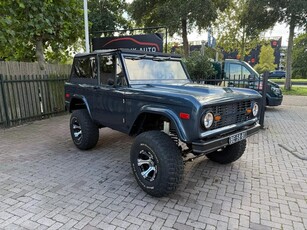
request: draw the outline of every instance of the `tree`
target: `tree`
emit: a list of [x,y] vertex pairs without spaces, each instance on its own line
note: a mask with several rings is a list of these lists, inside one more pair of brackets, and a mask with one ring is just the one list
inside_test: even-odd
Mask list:
[[202,55],[201,56],[200,52],[194,51],[196,52],[192,52],[190,56],[184,59],[188,72],[192,80],[197,81],[207,80],[211,78],[212,76],[214,77],[216,73],[214,66],[213,68],[213,63],[211,62],[206,54]]
[[263,73],[266,71],[271,71],[275,69],[276,68],[276,64],[274,64],[275,59],[274,54],[274,49],[269,45],[263,45],[261,48],[259,58],[259,64],[258,64],[254,67],[257,72],[259,73]]
[[290,91],[291,87],[292,65],[292,56],[293,46],[294,34],[295,28],[302,27],[307,28],[307,0],[273,0],[269,1],[265,0],[252,0],[255,2],[265,5],[266,9],[272,9],[275,13],[279,15],[279,21],[289,24],[289,35],[287,53],[287,59],[286,68],[287,72],[285,84],[285,89]]
[[37,60],[41,69],[44,69],[45,58],[45,54],[48,50],[59,54],[64,52],[68,52],[68,48],[82,36],[83,30],[83,19],[82,2],[79,0],[68,0],[64,1],[60,0],[48,0],[44,1],[38,0],[31,0],[25,1],[19,0],[15,1],[11,0],[1,0],[0,3],[1,15],[0,24],[3,30],[0,35],[1,40],[0,45],[0,56],[16,60]]
[[288,41],[287,58],[287,62],[286,66],[287,74],[285,84],[285,89],[290,91],[291,87],[292,67],[292,55],[293,47],[294,33],[295,27],[303,27],[307,28],[307,1],[305,0],[301,0],[289,1],[283,0],[281,6],[285,8],[281,11],[281,16],[280,20],[285,22],[289,24],[289,37]]
[[256,1],[250,0],[231,0],[230,7],[226,9],[223,13],[220,13],[218,19],[215,23],[215,27],[217,28],[218,35],[217,40],[220,47],[229,52],[237,50],[239,54],[241,60],[243,60],[245,55],[249,53],[251,49],[255,48],[258,44],[262,42],[259,38],[260,32],[264,31],[274,25],[278,18],[278,14],[270,9],[266,9],[264,4],[261,4]]
[[303,33],[296,38],[294,39],[293,54],[293,60],[292,64],[293,70],[293,76],[301,77],[303,78],[307,78],[307,33]]
[[188,1],[176,0],[159,0],[155,1],[149,0],[134,0],[129,7],[129,11],[138,26],[152,27],[153,26],[164,26],[168,28],[171,35],[175,33],[181,34],[183,42],[185,56],[187,57],[189,53],[188,39],[187,36],[191,29],[197,27],[199,30],[208,28],[217,17],[218,15],[218,11],[222,11],[227,8],[229,0],[192,0]]
[[89,20],[91,23],[91,32],[103,31],[110,30],[114,30],[123,27],[127,28],[129,25],[129,23],[125,17],[123,16],[125,11],[127,7],[125,0],[89,0],[88,4],[89,14]]

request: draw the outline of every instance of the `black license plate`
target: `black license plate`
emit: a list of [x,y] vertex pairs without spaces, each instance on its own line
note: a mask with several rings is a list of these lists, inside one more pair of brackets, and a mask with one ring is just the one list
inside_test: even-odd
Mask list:
[[233,135],[229,137],[229,143],[230,145],[241,141],[247,138],[247,133],[246,131],[244,132],[238,133]]

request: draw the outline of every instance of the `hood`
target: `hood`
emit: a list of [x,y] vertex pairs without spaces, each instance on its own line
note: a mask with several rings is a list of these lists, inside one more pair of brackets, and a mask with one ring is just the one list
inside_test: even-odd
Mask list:
[[219,87],[211,85],[195,84],[190,83],[182,85],[165,85],[154,84],[138,86],[133,86],[134,89],[138,91],[142,91],[143,93],[150,94],[157,96],[159,95],[167,97],[172,97],[188,99],[192,100],[196,100],[203,105],[210,104],[222,103],[231,101],[235,101],[253,99],[257,99],[262,98],[260,94],[254,90],[249,89],[239,88]]
[[276,88],[280,88],[280,86],[276,83],[275,83],[270,80],[268,80],[268,85],[270,85]]

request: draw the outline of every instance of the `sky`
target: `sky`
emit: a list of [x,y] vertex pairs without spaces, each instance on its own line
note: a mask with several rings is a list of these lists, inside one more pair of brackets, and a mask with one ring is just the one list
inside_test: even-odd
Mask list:
[[[286,24],[282,23],[277,23],[273,28],[268,30],[264,32],[264,36],[267,38],[274,37],[282,37],[282,46],[287,46],[289,34],[289,28]],[[207,36],[208,36],[206,31],[204,31],[201,33],[200,34],[196,31],[193,32],[188,35],[189,42],[190,41],[196,41],[207,40]],[[180,36],[175,36],[175,39],[181,39]]]
[[[273,28],[264,32],[264,36],[269,38],[270,37],[282,36],[282,46],[287,46],[288,42],[289,34],[289,27],[284,23],[277,23]],[[196,41],[207,40],[208,36],[206,31],[203,31],[200,35],[195,29],[195,31],[189,34],[188,36],[188,40],[191,41]],[[181,40],[181,37],[179,36],[174,36],[175,40]],[[134,0],[125,0],[129,3],[130,3]]]

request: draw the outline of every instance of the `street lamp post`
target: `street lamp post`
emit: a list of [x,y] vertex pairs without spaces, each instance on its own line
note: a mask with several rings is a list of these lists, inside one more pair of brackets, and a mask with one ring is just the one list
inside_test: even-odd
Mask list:
[[85,42],[86,52],[88,53],[90,52],[89,41],[89,37],[88,22],[88,11],[87,0],[84,0],[84,17],[85,33]]

